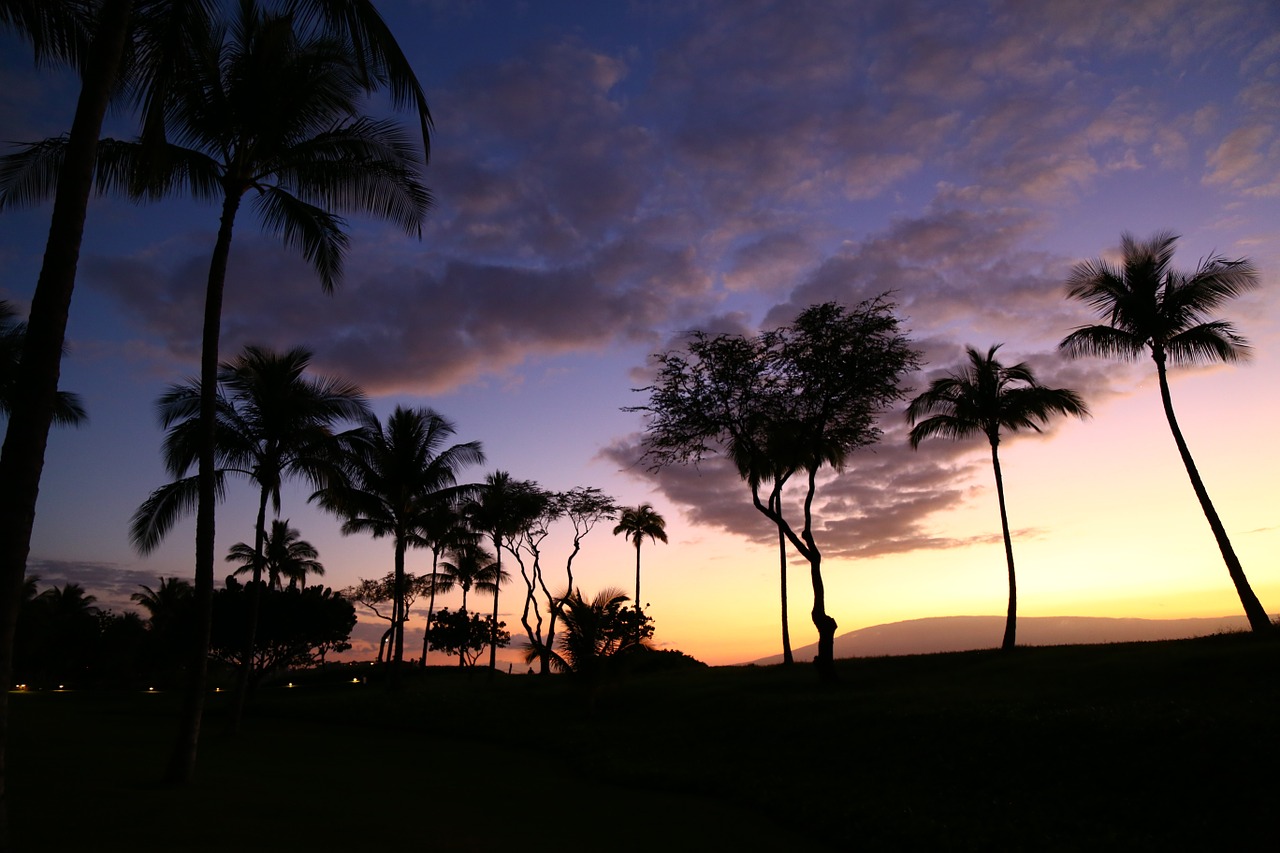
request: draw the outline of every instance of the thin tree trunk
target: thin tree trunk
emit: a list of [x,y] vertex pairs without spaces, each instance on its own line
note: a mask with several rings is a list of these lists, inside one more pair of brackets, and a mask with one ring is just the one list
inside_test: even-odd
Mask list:
[[60,173],[42,267],[32,300],[12,408],[0,458],[0,571],[0,849],[8,846],[7,796],[5,754],[8,731],[8,688],[12,680],[13,644],[49,431],[56,403],[61,359],[95,164],[98,139],[127,38],[132,4],[129,0],[107,0],[102,4]]
[[804,524],[802,535],[806,548],[805,555],[810,563],[814,600],[811,618],[819,634],[818,652],[813,663],[823,681],[834,681],[834,639],[838,624],[825,610],[825,588],[821,574],[821,554],[812,535],[812,502],[816,489],[816,468],[809,468],[808,473],[808,484],[804,507]]
[[427,665],[427,658],[429,650],[429,632],[431,625],[432,614],[434,610],[434,602],[436,591],[435,587],[437,579],[438,556],[438,552],[433,548],[433,556],[428,613],[426,619],[426,625],[424,629],[424,636],[423,649],[421,661],[421,666],[425,669]]
[[496,668],[496,648],[498,609],[498,599],[502,575],[501,560],[501,538],[494,536],[497,567],[493,593],[494,597],[490,642],[489,677],[492,678]]
[[207,289],[202,344],[199,428],[200,436],[194,601],[197,628],[190,680],[181,711],[179,733],[166,776],[170,783],[185,784],[191,781],[194,770],[205,699],[214,587],[216,474],[215,470],[216,400],[220,320],[232,234],[241,195],[230,186],[225,196],[218,235],[210,265]]
[[395,551],[394,600],[393,604],[392,639],[393,648],[389,683],[392,688],[398,688],[400,680],[399,668],[403,659],[403,640],[405,616],[405,551],[404,536],[396,536]]
[[641,554],[640,556],[642,538],[638,533],[635,544],[636,550],[636,584],[635,605],[637,609],[641,608],[641,596],[640,598],[641,588],[640,582],[641,576],[640,570],[641,562]]
[[1005,629],[1001,649],[1007,651],[1013,649],[1016,643],[1016,622],[1017,602],[1016,581],[1011,536],[1007,516],[1002,474],[997,452],[998,438],[990,438],[993,465],[1007,565],[1009,594]]
[[[781,527],[778,527],[778,534],[780,565],[781,627],[784,665],[792,665],[794,661],[790,640],[789,629],[786,545],[786,537]],[[770,497],[770,502],[775,512],[781,514],[781,499],[780,490],[776,489]]]
[[243,661],[238,673],[236,689],[231,712],[230,731],[237,734],[240,730],[253,669],[253,656],[262,597],[261,580],[261,571],[264,561],[266,507],[270,491],[264,486],[260,491],[260,497],[255,534],[255,561],[252,571],[252,580],[248,593],[248,610],[243,649]]
[[1172,405],[1163,352],[1154,356],[1156,362],[1163,408],[1178,450],[1204,514],[1210,526],[1253,632],[1257,634],[1267,634],[1271,632],[1272,626],[1269,616],[1252,589],[1202,481],[1177,422]]

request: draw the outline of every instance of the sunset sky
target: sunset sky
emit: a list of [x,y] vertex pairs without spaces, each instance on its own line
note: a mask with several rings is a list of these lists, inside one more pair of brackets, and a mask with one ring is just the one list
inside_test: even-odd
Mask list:
[[[1180,462],[1161,409],[1153,364],[1060,359],[1056,342],[1092,316],[1063,296],[1072,263],[1115,253],[1122,232],[1181,234],[1175,265],[1188,270],[1209,254],[1253,259],[1262,285],[1224,310],[1255,348],[1249,364],[1175,372],[1171,390],[1184,432],[1256,592],[1270,613],[1280,612],[1280,457],[1274,444],[1280,408],[1280,7],[1272,0],[1149,0],[1024,2],[486,2],[475,0],[379,3],[424,84],[437,127],[426,180],[438,200],[420,240],[355,219],[345,281],[331,298],[301,260],[259,234],[252,215],[241,216],[232,249],[221,351],[228,358],[246,344],[311,348],[317,371],[359,382],[384,417],[398,404],[433,407],[457,424],[457,441],[481,440],[489,462],[463,475],[473,481],[498,468],[552,490],[595,485],[629,506],[648,500],[667,518],[669,543],[643,546],[644,595],[661,644],[721,665],[779,652],[777,533],[750,505],[747,487],[718,462],[653,475],[637,464],[643,417],[621,409],[643,403],[649,355],[679,346],[687,329],[751,330],[787,321],[808,304],[891,294],[926,363],[913,388],[960,364],[965,344],[1030,363],[1043,383],[1080,391],[1094,414],[1001,445],[1023,615],[1177,617],[1240,614],[1240,605]],[[84,396],[91,423],[51,437],[29,566],[46,584],[74,579],[117,610],[140,583],[193,574],[194,522],[181,524],[155,554],[140,558],[128,545],[127,521],[148,492],[166,481],[153,402],[168,384],[196,374],[204,287],[218,210],[177,198],[145,206],[106,197],[91,204],[61,385]],[[821,486],[817,510],[829,609],[842,633],[878,623],[933,616],[1003,613],[1008,588],[987,444],[933,440],[911,451],[901,409],[882,416],[883,440]],[[67,129],[78,85],[70,74],[32,67],[29,48],[7,34],[0,38],[0,141],[32,141]],[[302,485],[287,489],[283,514],[317,548],[335,589],[392,569],[390,541],[340,536],[338,520],[307,505]],[[47,207],[0,211],[0,296],[25,310],[39,269],[50,212]],[[583,591],[633,586],[634,550],[608,524],[590,534],[574,568]],[[218,553],[252,537],[255,489],[236,483],[218,517]],[[792,645],[815,642],[806,564],[791,564]],[[519,584],[504,590],[502,612],[518,637]],[[553,536],[547,568],[563,568],[566,542]],[[410,572],[429,570],[430,552],[410,552]],[[129,115],[109,118],[112,134],[132,135]]]

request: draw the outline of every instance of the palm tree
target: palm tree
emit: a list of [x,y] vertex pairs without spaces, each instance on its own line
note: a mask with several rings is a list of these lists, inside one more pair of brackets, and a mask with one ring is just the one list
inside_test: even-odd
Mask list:
[[403,620],[405,616],[405,555],[407,548],[427,544],[422,531],[433,504],[457,500],[473,491],[471,486],[459,486],[456,478],[463,467],[483,463],[484,457],[479,441],[445,446],[445,442],[456,433],[454,425],[432,409],[407,409],[399,405],[383,425],[371,414],[349,442],[345,479],[318,491],[312,496],[321,506],[343,517],[342,534],[368,533],[375,538],[391,536],[394,546],[395,597],[392,622],[394,629],[392,684],[398,684],[398,668],[403,659]]
[[558,651],[547,650],[534,645],[526,653],[528,663],[545,654],[556,671],[570,672],[588,684],[596,682],[613,657],[645,643],[624,616],[624,606],[629,597],[618,588],[605,588],[590,600],[585,599],[580,589],[575,588],[571,593],[562,596],[555,601],[564,627],[558,639]]
[[305,589],[305,580],[308,573],[323,577],[324,567],[318,560],[318,551],[311,543],[300,539],[299,530],[289,527],[288,520],[274,519],[265,544],[264,553],[260,556],[253,547],[244,542],[236,543],[229,549],[226,561],[240,564],[233,574],[238,575],[250,573],[258,576],[264,567],[268,575],[268,588],[282,589],[282,579],[288,578],[290,589],[300,585]]
[[933,381],[928,390],[911,401],[906,414],[913,427],[908,438],[914,450],[924,439],[933,436],[961,439],[983,433],[990,444],[1008,573],[1009,596],[1002,650],[1015,648],[1017,602],[1015,569],[998,448],[1002,433],[1028,429],[1038,431],[1055,414],[1088,417],[1088,408],[1073,390],[1048,388],[1039,384],[1026,363],[1006,367],[996,360],[998,344],[990,347],[985,356],[967,346],[968,365]]
[[132,593],[130,600],[138,604],[147,611],[149,628],[154,632],[164,632],[180,618],[181,612],[191,599],[193,591],[191,584],[184,579],[176,577],[161,577],[159,585],[154,590],[146,585],[139,585],[141,592]]
[[[456,502],[432,502],[423,515],[421,534],[425,544],[432,552],[432,570],[425,582],[426,591],[429,597],[426,621],[429,630],[437,592],[448,592],[453,586],[439,571],[441,554],[454,548],[477,543],[478,535],[465,526],[460,508]],[[424,632],[421,666],[425,667],[430,645],[430,630]]]
[[1167,366],[1219,362],[1231,364],[1247,359],[1250,348],[1229,321],[1212,319],[1213,313],[1227,301],[1258,286],[1257,271],[1247,259],[1230,260],[1216,255],[1203,260],[1193,274],[1171,268],[1177,235],[1162,231],[1144,242],[1125,232],[1121,239],[1122,259],[1119,267],[1099,259],[1074,265],[1067,283],[1067,297],[1083,301],[1105,320],[1105,325],[1080,326],[1063,339],[1059,348],[1071,357],[1094,355],[1135,360],[1148,353],[1155,363],[1164,412],[1182,460],[1254,633],[1268,633],[1272,627],[1267,613],[1252,590],[1185,442],[1173,409],[1167,375]]
[[[0,300],[0,416],[6,417],[12,412],[17,396],[17,385],[19,366],[26,334],[26,324],[19,321],[9,301]],[[87,420],[87,414],[78,395],[68,392],[58,391],[52,417],[55,424],[78,426]]]
[[489,535],[493,543],[496,560],[497,580],[492,589],[494,599],[492,617],[489,669],[491,673],[496,669],[496,658],[498,619],[498,587],[510,577],[501,567],[502,549],[509,546],[513,537],[531,521],[535,512],[537,488],[532,482],[513,480],[507,471],[496,471],[487,475],[485,482],[479,489],[478,496],[463,509],[472,527]]
[[[71,0],[4,0],[0,5],[0,27],[15,30],[31,40],[37,59],[52,58],[81,68],[82,86],[64,152],[48,177],[57,184],[43,264],[33,296],[12,413],[0,455],[0,538],[0,682],[11,682],[13,632],[33,524],[49,429],[55,418],[60,365],[89,198],[94,182],[100,132],[109,101],[117,93],[131,90],[145,110],[144,134],[153,148],[163,138],[169,87],[208,25],[206,0],[170,0],[164,3],[105,0],[93,5]],[[284,11],[320,31],[336,34],[348,44],[366,91],[389,87],[395,104],[415,107],[421,124],[424,158],[427,153],[430,118],[424,92],[408,61],[370,0],[281,0]],[[185,723],[168,777],[173,781],[190,781],[201,717],[207,641],[196,648],[197,672],[183,715]],[[7,836],[7,801],[2,770],[8,694],[0,690],[0,844]],[[21,190],[14,192],[0,174],[0,205],[31,200]],[[206,624],[212,607],[212,588],[199,583],[202,616]],[[201,560],[212,583],[213,543],[212,532]]]
[[[432,592],[447,593],[456,587],[462,590],[461,612],[467,612],[467,594],[473,588],[482,593],[497,595],[498,587],[509,579],[509,575],[494,558],[494,555],[477,542],[464,542],[451,549],[449,560],[439,562],[437,575],[432,584]],[[465,665],[465,659],[460,653],[460,666]]]
[[613,530],[614,535],[623,534],[624,538],[633,541],[636,549],[636,592],[635,597],[636,607],[641,607],[640,586],[640,553],[643,540],[646,536],[655,542],[659,541],[666,543],[668,538],[665,532],[665,520],[648,502],[639,506],[623,508],[618,523]]
[[[258,487],[258,509],[255,527],[254,560],[245,640],[246,651],[232,712],[232,728],[238,727],[251,675],[250,663],[261,600],[261,572],[266,563],[266,512],[269,501],[279,515],[282,483],[286,477],[301,477],[318,489],[337,473],[341,436],[334,436],[333,425],[342,420],[358,420],[368,413],[364,397],[356,385],[336,379],[306,377],[312,353],[300,347],[281,353],[250,346],[234,359],[221,365],[217,379],[215,434],[215,493],[221,495],[227,474],[247,478]],[[203,447],[202,382],[196,381],[171,386],[157,403],[161,422],[168,431],[164,447],[167,470],[177,479],[155,490],[135,513],[131,525],[131,541],[144,555],[156,548],[178,519],[200,505],[201,475],[185,476],[199,461]]]

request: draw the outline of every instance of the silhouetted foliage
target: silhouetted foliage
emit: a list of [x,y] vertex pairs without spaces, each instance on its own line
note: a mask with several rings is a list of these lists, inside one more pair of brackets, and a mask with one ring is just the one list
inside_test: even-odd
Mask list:
[[604,588],[591,600],[585,599],[580,589],[575,588],[573,592],[558,599],[557,606],[563,626],[553,651],[533,644],[526,650],[526,660],[531,662],[546,655],[555,671],[569,672],[584,682],[594,684],[616,669],[618,660],[632,650],[648,643],[654,632],[653,620],[640,609],[625,606],[628,596],[616,588]]
[[492,615],[469,614],[464,608],[451,612],[447,607],[432,615],[429,631],[431,647],[445,653],[459,656],[459,666],[474,666],[483,650],[496,640],[497,647],[506,647],[510,641],[510,633],[505,630],[506,622],[494,622]]
[[[306,667],[323,664],[326,653],[350,648],[348,639],[356,621],[353,604],[326,587],[312,586],[305,588],[266,589],[262,595],[252,660],[254,679],[260,681],[264,675],[289,668]],[[215,592],[213,630],[211,636],[211,653],[216,659],[238,667],[243,664],[245,624],[249,618],[250,604],[248,589],[233,577],[227,577],[226,587]]]
[[[877,416],[906,394],[901,379],[918,365],[918,355],[901,329],[893,305],[880,298],[849,309],[833,302],[807,307],[790,324],[753,336],[692,334],[685,350],[655,355],[659,373],[653,385],[638,390],[649,393],[649,404],[629,409],[648,413],[643,456],[653,470],[674,464],[695,464],[709,454],[729,457],[750,487],[754,506],[781,530],[794,549],[809,561],[814,597],[812,617],[820,638],[815,663],[824,677],[831,676],[836,622],[826,612],[820,552],[814,533],[812,510],[819,469],[829,466],[842,471],[853,452],[880,439]],[[799,530],[783,513],[782,490],[789,477],[802,470],[807,476]],[[761,499],[761,485],[773,481],[768,498]]]
[[990,347],[985,357],[971,347],[966,347],[969,363],[961,368],[933,381],[928,390],[912,401],[906,414],[913,427],[908,438],[914,450],[925,437],[936,436],[960,439],[982,433],[989,442],[996,485],[1007,567],[1009,591],[1006,624],[1002,647],[1007,650],[1015,647],[1017,602],[1015,569],[998,448],[1002,433],[1028,429],[1037,431],[1055,414],[1087,416],[1088,410],[1082,399],[1072,390],[1047,388],[1037,382],[1028,365],[1021,363],[1007,367],[995,359],[999,344]]
[[1271,620],[1252,589],[1195,464],[1174,413],[1167,375],[1168,365],[1234,363],[1248,359],[1250,348],[1231,322],[1212,318],[1215,311],[1229,300],[1258,286],[1258,272],[1249,260],[1212,256],[1202,261],[1195,273],[1185,273],[1171,267],[1177,236],[1164,231],[1143,242],[1126,232],[1121,238],[1122,260],[1118,267],[1100,259],[1076,264],[1067,282],[1067,297],[1087,303],[1106,323],[1079,327],[1061,340],[1060,349],[1070,356],[1096,355],[1135,360],[1149,353],[1155,364],[1164,413],[1197,498],[1209,524],[1254,633],[1271,633]]

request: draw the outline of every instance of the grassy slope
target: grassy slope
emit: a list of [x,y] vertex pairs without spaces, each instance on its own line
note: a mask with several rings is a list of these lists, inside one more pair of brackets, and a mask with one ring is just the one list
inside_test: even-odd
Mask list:
[[845,661],[837,685],[818,685],[808,667],[726,668],[632,678],[601,691],[589,715],[586,698],[566,679],[460,677],[436,670],[397,697],[375,686],[335,685],[262,692],[246,733],[234,740],[220,734],[217,702],[211,707],[195,787],[175,792],[155,785],[172,731],[174,697],[146,695],[15,694],[10,769],[15,831],[26,850],[342,850],[376,848],[420,850],[774,849],[802,844],[809,849],[1205,849],[1275,841],[1280,732],[1280,644],[1233,636],[1164,643],[1032,649]]

